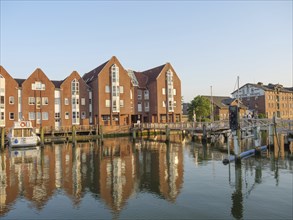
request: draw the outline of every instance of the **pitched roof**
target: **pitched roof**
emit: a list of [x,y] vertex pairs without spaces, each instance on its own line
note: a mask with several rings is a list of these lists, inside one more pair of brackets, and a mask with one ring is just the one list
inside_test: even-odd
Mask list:
[[213,104],[220,108],[226,108],[228,107],[227,104],[223,103],[223,100],[230,99],[230,97],[224,96],[202,96],[210,100],[212,100]]
[[149,77],[146,75],[140,72],[134,72],[135,75],[138,82],[139,87],[142,88],[146,88],[147,86],[148,81]]
[[145,74],[148,78],[148,82],[150,82],[155,81],[158,76],[161,72],[165,66],[167,64],[162,65],[148,70],[142,72],[142,74]]
[[[283,87],[283,85],[279,84],[274,84],[270,83],[267,85],[265,85],[261,82],[259,82],[255,84],[253,83],[247,83],[239,88],[240,89],[244,87],[249,85],[257,88],[262,89],[265,91],[276,91],[274,90],[279,89],[279,91],[284,92],[293,92],[293,87]],[[235,93],[239,90],[236,90],[231,93],[233,94]]]
[[97,78],[98,75],[104,67],[109,61],[109,60],[107,61],[94,69],[93,70],[89,72],[84,74],[82,78],[83,78],[86,83],[88,83],[92,81]]
[[63,80],[52,80],[50,81],[54,84],[55,88],[60,88],[61,85],[66,78]]
[[27,79],[23,79],[15,78],[14,79],[18,84],[19,87],[21,87],[23,82]]

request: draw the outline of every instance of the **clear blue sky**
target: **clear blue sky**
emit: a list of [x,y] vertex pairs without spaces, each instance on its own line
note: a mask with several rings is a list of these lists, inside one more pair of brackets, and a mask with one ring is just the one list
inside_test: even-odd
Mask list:
[[74,70],[78,71],[81,76],[104,62],[114,55],[118,57],[124,68],[141,71],[170,62],[181,79],[182,85],[182,95],[185,102],[190,102],[196,95],[209,95],[212,85],[213,95],[229,95],[234,91],[236,79],[240,76],[240,86],[246,83],[279,83],[289,87],[293,84],[292,63],[292,1],[146,1],[140,2],[134,1],[7,1],[1,0],[1,65],[15,78],[26,78],[38,67],[42,69],[51,80],[62,80]]

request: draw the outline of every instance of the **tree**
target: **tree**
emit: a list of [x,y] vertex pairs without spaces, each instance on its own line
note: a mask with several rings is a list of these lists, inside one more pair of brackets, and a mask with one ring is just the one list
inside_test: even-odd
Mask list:
[[191,121],[193,121],[194,112],[196,115],[196,119],[200,121],[202,120],[206,120],[208,118],[206,117],[210,115],[210,100],[205,97],[201,96],[196,96],[190,103],[188,109],[188,119]]

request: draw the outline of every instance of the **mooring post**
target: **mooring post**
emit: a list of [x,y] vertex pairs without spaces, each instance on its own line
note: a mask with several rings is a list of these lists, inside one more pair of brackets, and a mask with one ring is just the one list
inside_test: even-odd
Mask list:
[[99,132],[100,138],[103,142],[103,127],[101,124],[99,127]]
[[72,125],[72,144],[75,145],[76,143],[76,129],[75,125]]
[[170,140],[170,130],[167,124],[166,127],[166,142],[169,142]]
[[5,129],[3,126],[1,129],[1,149],[4,149],[5,143]]
[[279,134],[279,136],[280,142],[279,140],[280,146],[279,145],[280,149],[280,153],[282,158],[284,158],[285,154],[285,149],[284,151],[285,146],[284,141],[284,134]]
[[136,129],[134,127],[132,130],[132,136],[134,142],[136,139]]
[[44,146],[44,129],[42,126],[40,129],[41,132],[40,135],[41,146]]
[[203,124],[203,131],[202,142],[207,142],[207,135],[206,124]]
[[254,141],[255,147],[259,147],[260,145],[259,134],[260,136],[259,132],[260,134],[260,127],[259,126],[255,126],[253,127],[254,135]]
[[232,132],[233,138],[234,151],[235,157],[235,162],[240,162],[241,158],[238,156],[240,155],[239,150],[238,139],[237,130],[235,130]]

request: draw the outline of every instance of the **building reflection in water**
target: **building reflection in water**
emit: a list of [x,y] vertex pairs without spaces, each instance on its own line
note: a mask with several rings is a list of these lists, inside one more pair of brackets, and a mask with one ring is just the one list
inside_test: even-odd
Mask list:
[[183,150],[180,145],[168,144],[161,142],[156,142],[144,141],[134,144],[127,138],[121,138],[117,139],[104,139],[103,146],[92,142],[83,143],[79,143],[74,147],[70,144],[56,144],[48,146],[25,149],[6,149],[1,153],[0,162],[0,175],[1,179],[0,192],[0,217],[8,213],[20,197],[26,199],[32,207],[41,210],[53,196],[61,192],[71,199],[72,203],[76,206],[81,202],[85,194],[90,191],[94,198],[103,201],[113,213],[118,213],[123,207],[131,196],[142,191],[147,191],[154,194],[169,201],[175,201],[179,193],[183,183]]

